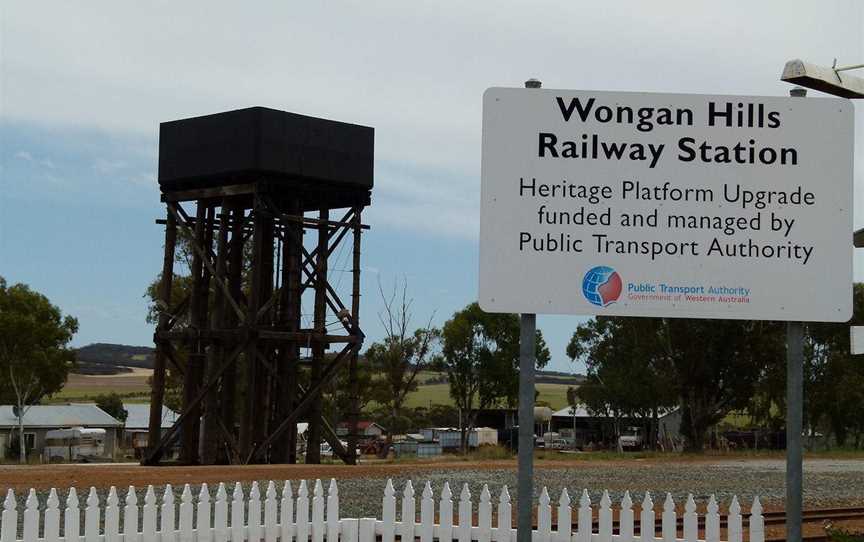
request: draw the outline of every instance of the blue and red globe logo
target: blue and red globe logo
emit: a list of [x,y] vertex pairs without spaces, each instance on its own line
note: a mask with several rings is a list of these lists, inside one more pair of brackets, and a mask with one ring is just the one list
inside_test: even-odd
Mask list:
[[585,275],[582,284],[582,289],[584,297],[592,304],[601,307],[605,307],[618,300],[622,291],[622,281],[620,276],[613,268],[606,266],[598,266],[589,270]]

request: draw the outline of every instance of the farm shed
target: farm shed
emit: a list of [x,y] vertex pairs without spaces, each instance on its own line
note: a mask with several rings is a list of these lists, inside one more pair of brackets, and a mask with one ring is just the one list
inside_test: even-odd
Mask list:
[[[33,405],[26,409],[23,421],[25,442],[28,456],[42,456],[46,441],[46,433],[53,430],[77,427],[105,429],[104,451],[107,458],[112,458],[117,445],[117,440],[123,424],[99,408],[94,405]],[[11,405],[0,405],[0,445],[0,459],[5,459],[12,445],[18,439],[18,419]]]
[[[455,450],[459,449],[461,440],[461,432],[459,428],[441,427],[436,428],[425,428],[420,431],[426,441],[435,441],[439,443],[442,450]],[[488,444],[494,437],[494,443],[497,443],[497,431],[490,428],[475,428],[468,433],[468,448],[476,448],[479,444],[479,429],[483,430],[484,437]]]
[[428,457],[442,455],[442,448],[440,442],[429,439],[422,433],[410,434],[405,435],[405,440],[393,443],[393,449],[397,458],[408,455],[422,457]]
[[[377,423],[372,421],[357,421],[358,433],[361,438],[382,438],[386,432],[385,428]],[[341,437],[349,435],[349,425],[346,423],[341,423],[337,426],[336,431],[337,435]]]
[[[149,438],[149,424],[150,404],[123,404],[124,408],[127,412],[127,416],[124,426],[124,445],[136,451],[136,457],[140,457],[140,452],[147,449]],[[173,426],[180,414],[163,405],[162,411],[161,426],[163,432]]]
[[498,432],[496,429],[487,427],[479,427],[475,429],[477,436],[477,446],[492,445],[497,445],[498,441]]
[[[582,448],[590,443],[599,444],[610,441],[614,442],[614,418],[601,413],[591,412],[585,405],[581,404],[574,407],[566,407],[556,412],[552,416],[551,427],[553,431],[560,433],[562,437],[571,442],[575,439],[576,446]],[[681,410],[676,408],[669,410],[663,410],[658,413],[658,440],[664,445],[675,441],[680,437]],[[622,430],[628,427],[641,427],[647,436],[653,421],[651,417],[636,416],[620,418],[620,425]]]

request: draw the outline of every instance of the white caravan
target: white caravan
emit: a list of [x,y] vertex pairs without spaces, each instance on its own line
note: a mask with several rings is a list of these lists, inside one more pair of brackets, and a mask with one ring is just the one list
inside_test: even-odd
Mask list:
[[43,451],[43,457],[46,462],[59,461],[72,461],[92,459],[105,457],[105,444],[106,430],[99,428],[91,428],[76,427],[72,428],[47,431],[45,445]]

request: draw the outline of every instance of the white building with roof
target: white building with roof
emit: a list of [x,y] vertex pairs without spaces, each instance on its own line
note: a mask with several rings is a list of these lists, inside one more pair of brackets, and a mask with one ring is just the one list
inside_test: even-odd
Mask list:
[[[59,429],[78,428],[98,428],[105,429],[104,447],[106,458],[112,458],[117,445],[119,433],[123,426],[121,422],[94,405],[35,405],[27,407],[23,419],[24,435],[28,456],[41,456],[45,445],[47,432]],[[0,405],[0,459],[5,459],[11,445],[18,440],[19,422],[12,405]]]

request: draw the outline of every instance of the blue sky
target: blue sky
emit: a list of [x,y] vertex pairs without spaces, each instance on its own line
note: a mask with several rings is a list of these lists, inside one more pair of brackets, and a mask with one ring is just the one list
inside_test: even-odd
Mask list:
[[[162,228],[153,222],[164,214],[154,176],[157,144],[153,138],[115,135],[99,130],[52,129],[18,122],[1,124],[3,176],[17,181],[8,184],[0,205],[3,221],[3,275],[11,282],[24,282],[45,294],[65,312],[78,317],[81,327],[73,343],[78,346],[95,342],[114,342],[137,345],[150,343],[153,329],[144,322],[146,303],[142,293],[161,268]],[[423,326],[431,317],[436,326],[474,298],[477,278],[477,247],[474,239],[437,235],[432,226],[423,226],[424,216],[405,217],[420,222],[417,232],[395,225],[377,225],[371,208],[367,220],[373,228],[364,236],[362,286],[364,296],[362,320],[372,341],[382,333],[377,314],[382,310],[378,280],[389,295],[393,286],[407,280],[409,297],[414,300],[414,323]],[[428,168],[415,169],[408,165],[377,163],[378,177],[432,179],[443,174]],[[347,301],[351,276],[339,277],[350,265],[350,244],[335,253],[331,271],[332,282]],[[560,337],[582,319],[548,317]],[[400,206],[400,195],[381,195],[382,207]],[[560,347],[556,369],[570,370]],[[379,196],[376,189],[373,205],[378,205]],[[431,205],[425,212],[434,214],[437,210]]]
[[[437,325],[476,297],[478,235],[481,96],[487,86],[520,86],[528,77],[539,77],[551,88],[784,95],[789,89],[777,80],[784,61],[798,56],[821,64],[862,62],[861,4],[851,0],[814,3],[734,1],[710,5],[683,1],[594,3],[572,2],[411,2],[352,2],[318,3],[263,2],[253,10],[221,2],[145,3],[97,1],[52,3],[34,2],[10,2],[3,7],[0,25],[0,275],[39,290],[81,322],[75,345],[97,342],[151,344],[152,328],[145,323],[144,289],[160,269],[163,230],[153,222],[164,215],[155,179],[158,122],[257,104],[376,127],[376,186],[366,220],[373,228],[364,236],[362,325],[371,340],[380,339],[378,280],[387,288],[407,278],[417,326],[432,316]],[[553,352],[552,369],[573,370],[563,351],[580,317],[540,316],[538,322]],[[856,225],[861,225],[862,193],[856,191]],[[860,135],[863,115],[855,113]]]

